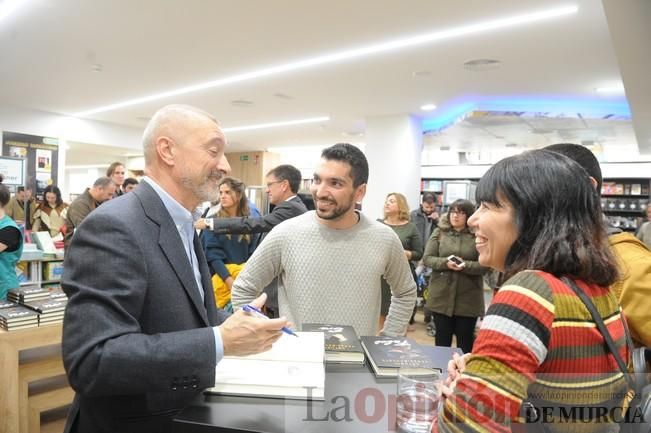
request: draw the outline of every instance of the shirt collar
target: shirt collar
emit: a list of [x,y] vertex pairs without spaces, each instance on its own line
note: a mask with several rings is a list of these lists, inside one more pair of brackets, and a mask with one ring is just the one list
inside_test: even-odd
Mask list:
[[152,179],[146,176],[142,179],[145,181],[151,186],[161,199],[165,207],[169,213],[177,227],[186,230],[188,223],[192,228],[192,224],[195,218],[196,210],[193,214],[185,208],[176,200]]

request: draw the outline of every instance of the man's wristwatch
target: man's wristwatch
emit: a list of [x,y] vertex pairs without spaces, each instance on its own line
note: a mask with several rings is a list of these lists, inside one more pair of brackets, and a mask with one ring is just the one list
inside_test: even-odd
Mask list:
[[211,218],[206,218],[205,221],[207,227],[212,231],[214,231],[214,220]]

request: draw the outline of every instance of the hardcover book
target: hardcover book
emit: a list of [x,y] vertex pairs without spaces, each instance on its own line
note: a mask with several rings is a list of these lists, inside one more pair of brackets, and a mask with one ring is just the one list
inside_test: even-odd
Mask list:
[[9,306],[4,303],[3,302],[4,308],[0,308],[0,327],[8,331],[16,329],[19,329],[31,327],[36,327],[38,324],[38,313],[20,305]]
[[206,390],[205,393],[312,400],[324,400],[325,377],[324,356],[324,338],[322,333],[310,332],[297,332],[298,337],[285,334],[274,344],[271,350],[258,354],[246,356],[225,356],[216,366],[215,386]]
[[325,356],[326,362],[354,364],[363,364],[365,359],[364,353],[356,333],[353,327],[348,325],[305,323],[302,327],[302,331],[315,332],[321,332],[324,334]]
[[49,291],[40,287],[37,285],[30,285],[28,286],[23,286],[19,288],[9,290],[8,294],[7,296],[8,300],[18,303],[23,303],[32,300],[45,299],[49,297]]
[[399,368],[426,369],[435,369],[443,372],[447,366],[447,362],[451,359],[454,352],[462,353],[457,349],[445,347],[424,347],[414,341],[404,337],[389,337],[361,336],[361,343],[372,367],[376,377],[397,377]]

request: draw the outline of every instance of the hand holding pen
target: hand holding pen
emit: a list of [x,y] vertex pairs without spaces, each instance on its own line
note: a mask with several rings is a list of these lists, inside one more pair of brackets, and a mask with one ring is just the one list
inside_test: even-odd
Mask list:
[[[292,325],[284,318],[262,320],[258,317],[246,312],[243,309],[236,312],[227,319],[218,327],[222,340],[224,351],[224,355],[234,355],[241,356],[263,352],[269,350],[274,342],[280,338],[284,328],[288,328]],[[266,300],[266,294],[262,294],[249,305],[260,311]]]
[[[264,314],[261,310],[252,305],[245,305],[242,309],[247,312],[252,314],[252,315],[263,319],[270,320],[270,318]],[[297,337],[299,336],[293,331],[287,327],[282,327],[281,329],[284,333]]]

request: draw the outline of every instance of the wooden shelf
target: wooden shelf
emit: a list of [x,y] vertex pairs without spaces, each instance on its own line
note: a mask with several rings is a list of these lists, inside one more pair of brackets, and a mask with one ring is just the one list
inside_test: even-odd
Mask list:
[[[25,390],[28,388],[26,380],[42,380],[51,374],[54,378],[62,375],[62,362],[51,357],[20,364],[20,352],[30,349],[47,348],[54,346],[60,346],[62,335],[62,323],[56,323],[39,327],[10,331],[0,330],[0,374],[0,406],[3,410],[0,419],[0,432],[9,432],[26,433],[28,429],[30,398],[25,401],[25,394],[21,393],[21,389]],[[59,405],[62,397],[70,397],[72,392],[71,388],[65,387],[57,395]],[[51,405],[47,403],[43,403],[43,408]],[[21,379],[21,370],[25,377]],[[46,399],[42,395],[41,400]]]

